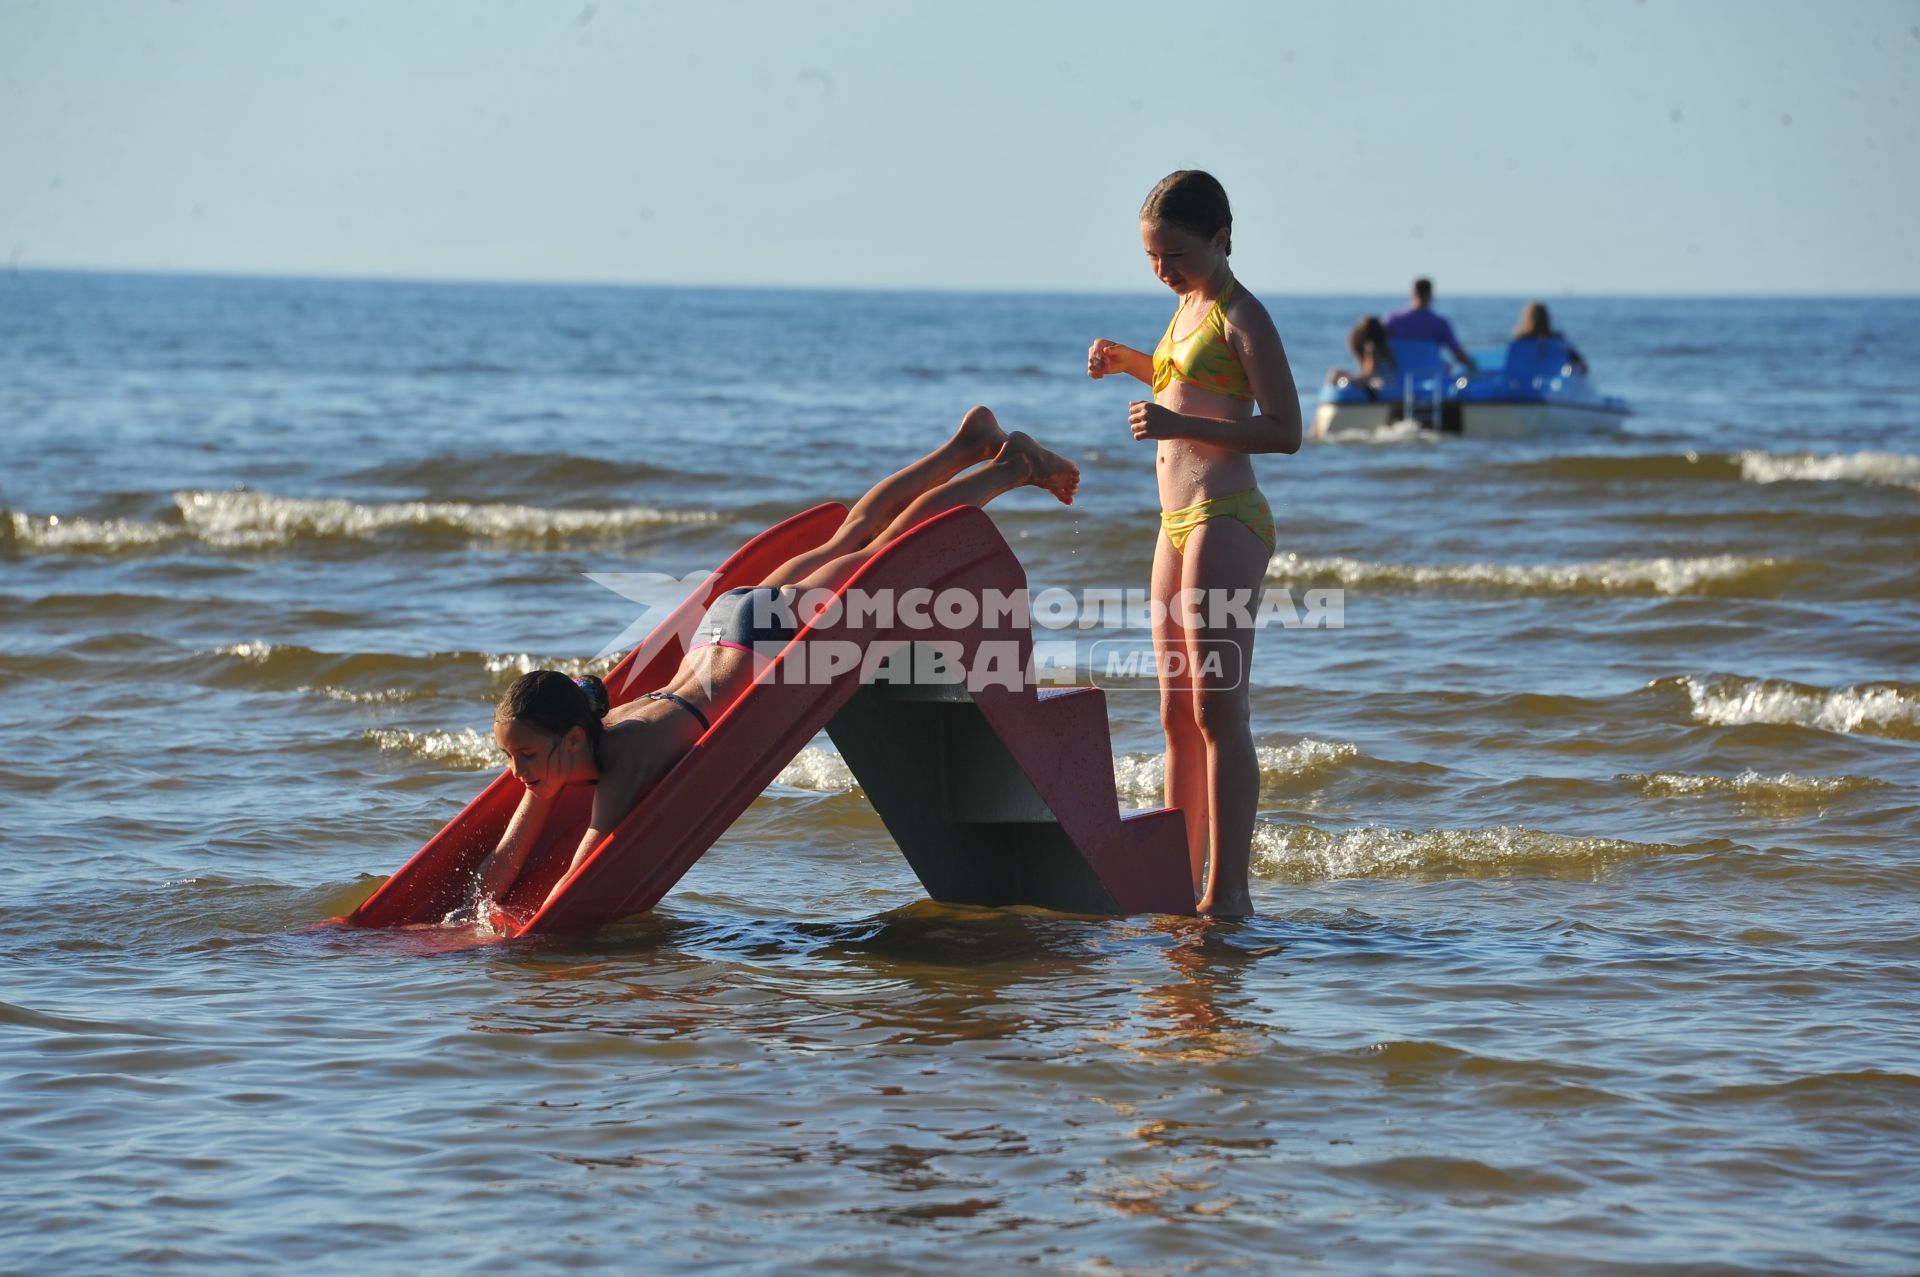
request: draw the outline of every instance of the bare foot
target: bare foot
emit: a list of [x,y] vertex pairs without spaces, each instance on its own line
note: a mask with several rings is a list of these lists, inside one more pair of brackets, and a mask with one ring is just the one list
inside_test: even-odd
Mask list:
[[1015,431],[1007,436],[1007,441],[996,460],[1014,461],[1025,466],[1029,477],[1028,482],[1049,491],[1064,504],[1071,504],[1079,483],[1079,471],[1070,461],[1042,447],[1025,432]]
[[1196,905],[1196,913],[1200,916],[1210,918],[1242,918],[1255,916],[1255,912],[1250,897],[1242,895],[1236,899],[1223,899],[1202,898]]
[[1008,436],[991,410],[983,406],[974,406],[965,414],[951,444],[969,459],[984,461],[995,457],[1007,441]]

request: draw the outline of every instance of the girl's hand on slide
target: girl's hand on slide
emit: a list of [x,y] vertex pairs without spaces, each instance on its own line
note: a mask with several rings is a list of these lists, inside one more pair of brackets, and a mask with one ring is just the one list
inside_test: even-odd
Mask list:
[[1137,400],[1130,403],[1129,422],[1134,440],[1165,439],[1174,437],[1179,415],[1153,402]]
[[1105,339],[1096,339],[1089,348],[1087,363],[1088,376],[1093,379],[1100,379],[1110,372],[1119,370],[1110,365],[1108,351],[1119,349],[1118,344]]

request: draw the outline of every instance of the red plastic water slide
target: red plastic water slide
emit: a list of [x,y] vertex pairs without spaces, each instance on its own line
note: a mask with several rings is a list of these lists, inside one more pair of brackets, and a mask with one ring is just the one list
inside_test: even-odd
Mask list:
[[[1032,636],[1024,621],[976,614],[970,624],[943,624],[936,610],[839,608],[802,630],[674,768],[649,790],[549,899],[588,824],[591,789],[571,786],[503,904],[516,936],[581,930],[650,909],[820,730],[825,729],[934,900],[994,906],[1025,904],[1093,914],[1194,913],[1183,819],[1176,809],[1119,814],[1103,691],[1090,687],[1036,689],[1027,678]],[[987,514],[969,506],[931,518],[874,555],[842,588],[840,595],[964,591],[979,599],[1025,596],[1026,575]],[[481,859],[496,845],[524,791],[505,771],[345,921],[377,928],[436,923],[468,903]],[[762,581],[781,563],[827,539],[846,511],[830,503],[796,515],[751,540],[606,678],[615,705],[670,682],[700,615],[725,590]],[[869,658],[851,665],[842,659],[852,643]]]

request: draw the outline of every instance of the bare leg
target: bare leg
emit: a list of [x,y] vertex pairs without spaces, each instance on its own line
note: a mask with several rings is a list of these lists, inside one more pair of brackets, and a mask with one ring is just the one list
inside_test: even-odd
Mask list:
[[[815,566],[800,579],[773,579],[765,584],[836,589],[883,545],[925,519],[963,505],[983,506],[1002,493],[1023,486],[1045,486],[1066,501],[1077,485],[1078,472],[1069,462],[1044,449],[1021,432],[1006,438],[990,463],[914,496],[870,544]],[[710,644],[688,653],[664,690],[684,699],[711,721],[717,719],[751,683],[756,666],[751,654]],[[670,701],[637,699],[614,710],[607,718],[608,727],[630,722],[643,726],[646,737],[638,742],[640,781],[644,786],[665,773],[705,732],[686,709]],[[899,503],[890,496],[872,507],[880,510]],[[891,477],[889,483],[915,468]]]
[[1014,431],[991,462],[919,496],[864,548],[830,561],[799,580],[772,583],[802,587],[836,589],[876,552],[915,526],[939,514],[965,505],[983,507],[1000,494],[1024,486],[1044,487],[1064,503],[1069,503],[1078,486],[1078,471],[1071,462],[1045,449],[1024,432]]
[[1211,827],[1207,745],[1199,725],[1189,637],[1175,604],[1183,573],[1183,558],[1163,531],[1158,536],[1150,590],[1157,614],[1152,636],[1157,668],[1161,671],[1160,714],[1165,741],[1164,788],[1166,806],[1179,809],[1184,816],[1195,900],[1200,899],[1205,889]]
[[829,561],[794,582],[767,582],[804,590],[837,590],[882,548],[928,519],[966,505],[985,505],[1001,494],[1019,488],[1039,488],[1043,472],[1054,485],[1064,481],[1053,467],[1061,465],[1073,473],[1073,484],[1079,484],[1079,470],[1016,430],[994,460],[918,497],[870,545]]
[[1248,678],[1255,634],[1251,626],[1209,616],[1206,602],[1216,595],[1245,591],[1250,602],[1262,579],[1271,554],[1264,543],[1239,521],[1222,518],[1203,523],[1189,538],[1183,558],[1182,589],[1201,591],[1201,624],[1189,629],[1189,651],[1195,663],[1194,717],[1206,747],[1206,783],[1209,801],[1206,886],[1197,903],[1198,912],[1212,916],[1244,916],[1253,913],[1249,882],[1252,835],[1259,801],[1259,767],[1251,732]]
[[880,481],[854,505],[829,541],[786,562],[761,584],[782,584],[798,581],[832,560],[865,547],[900,515],[913,500],[944,484],[968,468],[995,456],[1008,439],[990,409],[976,405],[965,414],[956,432],[942,447]]
[[[1047,451],[1022,432],[1009,436],[992,461],[917,496],[870,544],[822,563],[797,579],[773,579],[765,583],[807,590],[818,588],[835,589],[884,546],[924,520],[961,506],[984,506],[999,495],[1019,487],[1040,485],[1042,477],[1058,483],[1060,465],[1072,470],[1071,464]],[[750,679],[754,665],[748,654],[710,644],[689,653],[665,690],[684,696],[712,717],[730,704],[736,684],[743,686]],[[655,711],[643,711],[638,717],[658,717]]]
[[1080,471],[1064,457],[1043,448],[1028,433],[1018,430],[1011,433],[992,462],[916,498],[868,547],[876,550],[908,529],[957,506],[986,504],[1002,493],[1025,487],[1044,488],[1066,505],[1073,505],[1073,494],[1080,488]]

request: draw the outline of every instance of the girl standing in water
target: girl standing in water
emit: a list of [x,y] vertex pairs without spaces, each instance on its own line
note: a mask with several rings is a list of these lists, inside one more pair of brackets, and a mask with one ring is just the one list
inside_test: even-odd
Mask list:
[[[1154,186],[1140,212],[1140,236],[1155,276],[1180,297],[1180,304],[1152,355],[1102,338],[1088,349],[1088,376],[1130,375],[1153,388],[1154,400],[1132,402],[1128,419],[1135,440],[1155,440],[1161,520],[1151,579],[1156,662],[1161,672],[1161,717],[1166,740],[1165,800],[1185,813],[1198,910],[1214,917],[1252,914],[1248,866],[1259,791],[1259,769],[1250,726],[1248,681],[1254,637],[1251,619],[1276,539],[1271,511],[1255,480],[1250,454],[1298,451],[1303,431],[1298,395],[1279,334],[1262,303],[1237,283],[1229,266],[1232,215],[1224,188],[1208,173],[1183,169]],[[1245,613],[1223,606],[1238,593]]]

